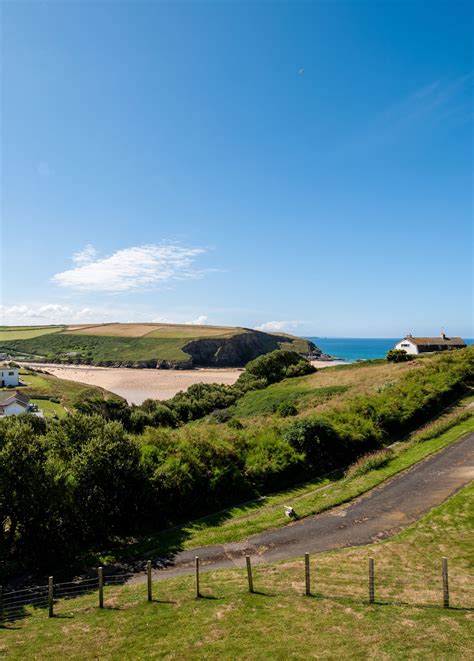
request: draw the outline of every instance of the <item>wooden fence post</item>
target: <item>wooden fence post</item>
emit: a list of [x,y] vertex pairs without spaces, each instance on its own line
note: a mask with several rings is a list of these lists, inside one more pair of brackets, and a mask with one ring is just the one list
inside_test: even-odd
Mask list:
[[375,579],[374,564],[374,560],[371,556],[368,561],[369,577],[369,603],[374,603],[375,599]]
[[247,572],[248,582],[249,592],[252,593],[254,592],[253,583],[252,571],[251,562],[250,556],[246,555],[246,562]]
[[449,590],[448,567],[448,561],[447,557],[442,557],[442,569],[443,591],[443,608],[449,608]]
[[199,558],[197,555],[195,558],[195,568],[196,588],[196,598],[200,598],[201,594],[200,593],[200,587],[199,566]]
[[305,553],[305,593],[306,597],[311,595],[310,576],[310,557],[308,553]]
[[54,593],[53,576],[49,576],[48,581],[48,617],[50,618],[54,617],[54,604],[53,606]]
[[147,563],[147,580],[148,598],[148,602],[152,602],[152,564],[150,559]]
[[98,577],[99,599],[99,608],[103,609],[104,605],[103,590],[104,585],[103,574],[103,569],[102,567],[98,567]]
[[3,587],[4,586],[0,585],[0,621],[2,620],[3,616]]

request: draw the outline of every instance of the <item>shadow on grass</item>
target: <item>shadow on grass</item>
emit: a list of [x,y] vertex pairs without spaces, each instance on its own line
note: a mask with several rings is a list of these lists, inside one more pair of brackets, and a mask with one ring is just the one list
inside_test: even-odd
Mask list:
[[391,607],[396,606],[438,610],[448,613],[452,611],[469,613],[474,611],[474,607],[468,606],[463,607],[458,605],[452,606],[445,608],[442,604],[417,602],[405,600],[391,599],[376,599],[371,603],[366,599],[348,596],[342,596],[324,594],[316,592],[306,595],[302,595],[307,598],[311,598],[315,601],[331,601],[343,604],[350,604],[380,607]]
[[248,594],[253,595],[255,595],[267,597],[273,597],[277,596],[276,593],[260,591],[261,590],[254,590],[250,593]]

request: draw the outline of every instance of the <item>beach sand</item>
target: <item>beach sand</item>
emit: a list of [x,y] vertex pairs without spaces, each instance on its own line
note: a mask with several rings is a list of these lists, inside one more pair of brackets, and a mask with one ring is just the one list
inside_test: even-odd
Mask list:
[[233,384],[244,370],[232,368],[207,368],[188,370],[169,370],[122,368],[108,368],[89,366],[76,366],[34,363],[21,363],[32,367],[44,370],[56,377],[95,386],[99,386],[123,397],[131,404],[140,404],[147,398],[165,400],[197,383],[208,383]]
[[[236,368],[200,368],[189,370],[167,370],[153,369],[111,368],[75,365],[61,365],[29,362],[21,364],[44,370],[56,377],[95,386],[99,386],[123,397],[131,404],[140,404],[147,398],[162,400],[171,399],[177,392],[185,390],[195,383],[215,383],[233,385],[244,370]],[[313,365],[318,369],[342,363],[337,361],[313,361]]]

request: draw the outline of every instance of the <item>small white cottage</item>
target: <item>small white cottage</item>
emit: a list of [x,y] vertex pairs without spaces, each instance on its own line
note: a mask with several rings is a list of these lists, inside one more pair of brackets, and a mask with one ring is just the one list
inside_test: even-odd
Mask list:
[[32,408],[28,396],[14,391],[0,391],[0,417],[6,416],[17,415],[29,412]]
[[15,387],[19,385],[19,368],[12,368],[5,364],[0,364],[0,387]]
[[451,350],[465,348],[466,344],[463,339],[459,337],[451,338],[447,337],[443,331],[439,337],[414,337],[410,334],[404,338],[395,345],[394,349],[398,350],[402,350],[411,355],[439,351]]

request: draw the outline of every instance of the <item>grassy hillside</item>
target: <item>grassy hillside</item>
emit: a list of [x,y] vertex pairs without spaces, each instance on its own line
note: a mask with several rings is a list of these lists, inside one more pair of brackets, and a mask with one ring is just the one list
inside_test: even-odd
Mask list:
[[382,465],[361,475],[345,475],[342,469],[292,488],[230,508],[220,512],[143,538],[113,551],[107,551],[97,562],[106,564],[127,557],[155,554],[166,554],[170,548],[180,550],[240,541],[268,529],[288,525],[292,521],[283,515],[283,506],[289,502],[293,505],[300,518],[316,514],[351,500],[380,484],[394,475],[408,468],[417,462],[453,443],[466,433],[474,432],[474,411],[463,411],[472,397],[464,398],[446,415],[398,444],[389,460]]
[[240,366],[259,355],[280,348],[290,348],[307,354],[313,346],[306,340],[287,335],[279,335],[239,328],[169,324],[126,324],[114,323],[96,325],[0,328],[0,351],[6,351],[17,357],[22,356],[53,362],[86,363],[100,365],[150,367],[162,366],[223,365]]
[[89,386],[69,380],[64,380],[51,375],[36,372],[22,367],[20,374],[21,385],[14,389],[29,396],[33,403],[43,410],[46,417],[56,416],[63,418],[67,410],[72,411],[76,403],[85,397],[96,396],[105,399],[113,398],[118,399],[122,398],[99,387]]
[[269,386],[263,390],[250,391],[243,396],[232,409],[233,415],[244,422],[246,426],[253,424],[268,425],[271,417],[276,423],[279,419],[274,410],[281,402],[289,402],[295,405],[299,416],[303,416],[324,411],[337,405],[343,404],[352,397],[376,392],[390,384],[394,384],[405,375],[427,364],[434,356],[407,363],[389,363],[384,360],[329,367],[307,376],[289,379]]
[[[56,617],[48,620],[45,608],[27,609],[24,617],[4,624],[0,642],[0,653],[11,659],[65,657],[69,659],[132,659],[155,658],[178,659],[275,659],[340,658],[363,659],[466,659],[472,657],[474,592],[472,579],[474,550],[474,489],[471,485],[431,512],[414,525],[387,542],[312,556],[312,597],[304,597],[303,559],[254,568],[255,595],[248,593],[244,568],[204,574],[201,579],[203,599],[195,600],[193,576],[154,582],[154,601],[147,604],[145,584],[127,586],[111,585],[105,588],[105,609],[98,610],[96,592],[75,599],[61,600],[55,605]],[[441,576],[441,556],[449,557],[451,609],[442,609]],[[367,602],[367,559],[369,555],[375,558],[376,600],[371,606]]]

